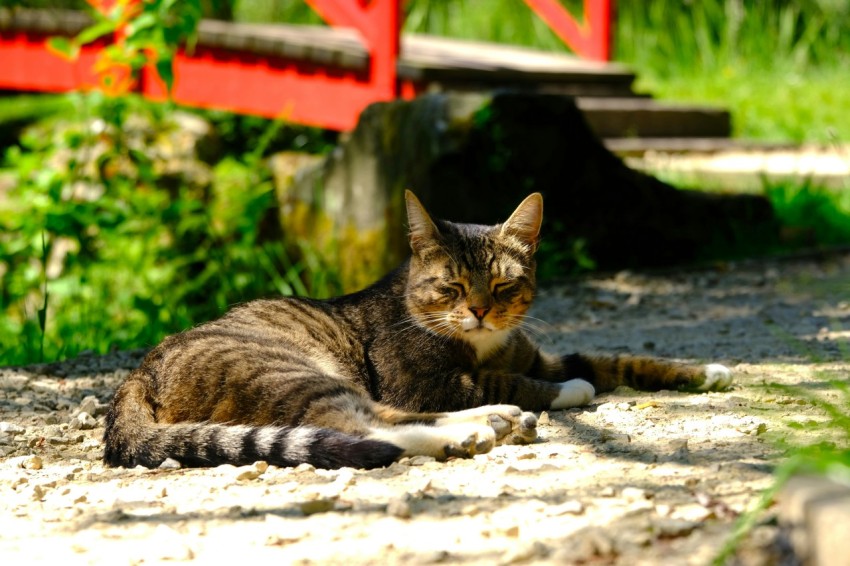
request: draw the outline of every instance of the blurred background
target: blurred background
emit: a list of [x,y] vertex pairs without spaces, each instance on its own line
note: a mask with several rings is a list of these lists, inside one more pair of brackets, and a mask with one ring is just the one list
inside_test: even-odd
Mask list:
[[[130,94],[105,95],[101,93],[36,94],[6,91],[0,99],[0,365],[24,364],[75,356],[81,352],[150,347],[166,335],[214,317],[235,303],[273,294],[330,296],[343,289],[338,272],[309,241],[281,233],[276,215],[275,156],[289,151],[324,156],[336,146],[340,133],[256,117],[152,103]],[[731,112],[733,141],[781,146],[800,152],[812,146],[842,157],[850,134],[850,3],[845,0],[646,0],[618,2],[613,35],[613,59],[637,73],[635,89],[662,101],[716,105]],[[518,45],[556,53],[570,51],[521,0],[408,0],[404,5],[404,32]],[[787,232],[804,235],[793,246],[833,246],[850,244],[850,202],[846,178],[824,187],[814,178],[775,181],[756,177],[756,187],[687,182],[695,190],[743,190],[766,195]],[[205,17],[242,22],[323,24],[303,1],[205,0],[199,4]],[[595,269],[580,240],[558,253],[560,277]],[[0,8],[72,9],[92,12],[86,1],[1,1]],[[578,0],[563,0],[563,6],[580,15],[582,3]],[[676,172],[653,171],[675,183]]]

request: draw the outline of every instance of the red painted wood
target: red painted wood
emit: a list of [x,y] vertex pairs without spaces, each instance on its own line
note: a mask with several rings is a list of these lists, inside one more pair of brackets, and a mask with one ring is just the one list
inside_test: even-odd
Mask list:
[[61,92],[77,89],[90,89],[98,84],[98,78],[93,69],[98,53],[103,46],[89,46],[82,49],[78,59],[74,61],[68,61],[49,51],[46,47],[47,36],[24,32],[4,32],[0,38],[0,89],[31,91]]
[[556,0],[524,0],[547,24],[577,55],[593,60],[606,61],[611,60],[611,32],[616,0],[584,0],[584,23],[578,23],[568,11]]
[[[174,101],[185,105],[226,110],[239,113],[254,114],[334,130],[349,130],[354,127],[361,111],[375,100],[375,90],[367,74],[328,68],[307,62],[232,53],[224,50],[196,47],[192,57],[180,52],[175,61],[175,87],[171,95]],[[154,70],[146,69],[141,80],[141,91],[149,98],[163,101],[166,97],[165,87]]]
[[[413,98],[428,86],[408,81],[399,82],[397,72],[400,38],[400,0],[305,0],[332,26],[352,27],[358,31],[370,56],[369,68],[361,72],[324,67],[306,62],[198,47],[191,57],[181,52],[175,59],[174,100],[182,104],[256,114],[337,130],[348,130],[354,127],[361,111],[369,104],[398,97]],[[93,66],[102,45],[84,47],[78,61],[68,62],[48,51],[44,35],[5,30],[0,35],[0,88],[54,92],[92,88],[99,83]],[[585,0],[585,24],[579,24],[556,0],[525,0],[579,55],[602,60],[610,57],[610,30],[614,0]],[[153,99],[165,99],[165,89],[155,72],[149,68],[144,70],[136,89]],[[115,0],[101,0],[101,5]]]
[[305,0],[308,5],[312,7],[315,12],[319,14],[325,22],[335,27],[351,27],[356,29],[365,35],[372,25],[369,19],[367,8],[358,1],[344,0]]
[[305,0],[329,25],[340,27],[351,27],[357,29],[362,36],[365,46],[371,57],[370,83],[374,86],[376,96],[375,100],[390,100],[398,96],[397,71],[397,63],[400,46],[400,8],[401,0],[373,0],[366,2],[359,0]]

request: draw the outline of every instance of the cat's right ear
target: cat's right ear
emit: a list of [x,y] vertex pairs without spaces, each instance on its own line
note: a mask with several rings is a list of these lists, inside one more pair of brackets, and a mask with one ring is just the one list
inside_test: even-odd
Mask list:
[[409,229],[409,240],[412,249],[416,254],[435,242],[440,236],[438,229],[419,200],[410,190],[405,190],[405,197]]

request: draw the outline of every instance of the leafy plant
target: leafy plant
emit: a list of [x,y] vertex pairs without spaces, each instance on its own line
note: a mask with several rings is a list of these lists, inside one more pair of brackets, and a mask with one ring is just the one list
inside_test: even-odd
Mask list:
[[110,97],[95,94],[75,96],[77,122],[54,119],[31,130],[5,154],[0,173],[12,186],[0,202],[0,329],[0,364],[15,364],[69,356],[86,349],[98,351],[153,345],[166,335],[217,316],[234,303],[275,294],[329,295],[338,291],[338,279],[315,256],[305,244],[287,240],[280,231],[271,174],[264,160],[264,144],[258,143],[251,154],[227,156],[210,168],[194,160],[185,169],[201,168],[200,179],[168,172],[180,156],[164,155],[162,149],[177,146],[181,134],[173,107],[147,103],[132,96]]
[[95,69],[99,73],[102,91],[115,95],[130,92],[138,78],[138,74],[145,65],[153,64],[170,93],[174,84],[173,61],[178,48],[188,42],[190,49],[196,37],[197,26],[202,14],[200,0],[116,0],[89,0],[95,22],[72,39],[61,37],[51,38],[48,45],[54,52],[72,60],[77,57],[81,47],[110,35],[114,40],[100,52]]
[[782,224],[786,229],[788,244],[821,245],[850,244],[850,194],[844,191],[819,187],[810,182],[799,183],[785,182],[765,183],[764,190]]

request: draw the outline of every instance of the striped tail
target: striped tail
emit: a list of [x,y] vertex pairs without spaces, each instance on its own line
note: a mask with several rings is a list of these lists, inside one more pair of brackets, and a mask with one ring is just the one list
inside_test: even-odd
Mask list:
[[308,463],[318,468],[333,469],[342,467],[369,468],[388,466],[402,455],[403,449],[391,443],[358,437],[330,429],[307,427],[229,425],[208,423],[188,423],[166,424],[155,422],[152,405],[146,392],[148,387],[143,375],[131,376],[119,389],[108,413],[104,437],[105,447],[104,460],[107,465],[131,467],[139,465],[151,468],[157,467],[168,458],[176,460],[184,467],[205,467],[223,464],[246,465],[261,460],[277,466],[286,467]]

